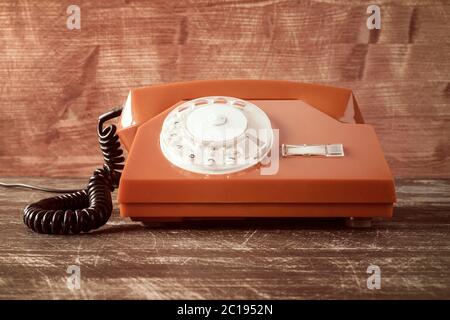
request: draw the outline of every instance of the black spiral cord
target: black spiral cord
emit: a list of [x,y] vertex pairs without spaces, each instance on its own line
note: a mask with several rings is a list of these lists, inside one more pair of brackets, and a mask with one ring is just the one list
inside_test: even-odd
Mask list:
[[100,116],[98,124],[98,134],[100,147],[103,155],[104,161],[103,167],[95,170],[89,181],[88,185],[86,189],[49,198],[43,199],[35,203],[28,205],[24,210],[23,220],[26,225],[35,232],[50,234],[77,234],[81,232],[88,232],[102,226],[107,222],[111,215],[113,207],[111,194],[118,186],[125,160],[116,131],[117,127],[113,124],[103,128],[105,122],[121,115],[123,109],[119,108],[111,111]]

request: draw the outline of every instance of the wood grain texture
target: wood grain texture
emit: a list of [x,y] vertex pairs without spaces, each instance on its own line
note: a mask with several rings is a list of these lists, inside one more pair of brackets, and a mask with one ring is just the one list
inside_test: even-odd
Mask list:
[[366,120],[375,126],[394,175],[406,177],[450,177],[449,139],[450,135],[450,42],[449,38],[450,4],[446,1],[377,1],[382,11],[382,30],[368,31],[366,24],[368,1],[294,1],[282,0],[244,1],[222,0],[217,1],[199,0],[186,2],[162,0],[154,1],[75,1],[81,7],[81,30],[66,30],[66,8],[73,1],[0,1],[0,175],[88,176],[101,162],[96,140],[95,128],[98,115],[123,102],[130,88],[158,83],[199,79],[236,78],[281,79],[345,86],[354,90]]
[[[50,236],[32,233],[21,222],[21,209],[28,203],[48,195],[39,192],[0,188],[0,299],[94,299],[270,299],[348,299],[352,298],[419,299],[450,299],[450,180],[431,180],[403,179],[397,181],[398,202],[392,221],[377,221],[371,229],[346,229],[339,219],[268,220],[257,222],[201,222],[171,225],[149,228],[120,218],[116,210],[106,226],[89,234],[74,236]],[[86,181],[69,179],[20,178],[23,182],[67,188],[83,187]],[[373,263],[381,268],[381,290],[367,290],[367,267]],[[81,267],[81,289],[67,289],[66,282],[69,275],[65,272],[70,264]],[[9,177],[8,182],[18,181]]]

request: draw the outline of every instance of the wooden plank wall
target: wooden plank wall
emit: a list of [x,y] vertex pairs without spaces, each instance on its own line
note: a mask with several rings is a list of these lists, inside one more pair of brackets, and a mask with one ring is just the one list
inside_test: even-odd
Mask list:
[[[425,0],[379,1],[332,0],[302,1],[265,0],[261,1],[209,0],[179,1],[93,1],[0,1],[0,176],[87,176],[102,162],[96,142],[96,122],[99,114],[124,101],[128,88],[164,82],[224,78],[284,79],[344,86],[354,90],[367,122],[375,126],[394,175],[406,177],[450,177],[449,139],[450,135],[450,36],[450,2]],[[381,30],[368,31],[366,7],[373,2],[381,6],[382,22]],[[81,30],[67,30],[66,25],[66,9],[72,3],[81,7]]]

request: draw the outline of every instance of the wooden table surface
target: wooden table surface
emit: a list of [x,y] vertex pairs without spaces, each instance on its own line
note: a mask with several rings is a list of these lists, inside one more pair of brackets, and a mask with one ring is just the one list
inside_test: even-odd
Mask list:
[[[118,298],[133,299],[249,299],[388,298],[450,298],[450,180],[403,179],[397,181],[398,202],[393,221],[376,221],[371,229],[350,229],[343,226],[342,221],[334,219],[291,220],[251,222],[233,222],[195,223],[148,228],[120,217],[117,209],[105,227],[89,234],[74,236],[51,236],[33,233],[22,224],[22,209],[27,203],[49,195],[40,192],[0,188],[0,299],[59,299],[63,298],[104,299]],[[6,178],[0,181],[33,183],[63,188],[82,187],[85,181],[80,179]],[[368,265],[378,265],[381,270],[381,290],[367,290]],[[81,271],[81,284],[79,289],[69,289],[66,283],[68,275],[67,268],[71,265],[79,266]]]

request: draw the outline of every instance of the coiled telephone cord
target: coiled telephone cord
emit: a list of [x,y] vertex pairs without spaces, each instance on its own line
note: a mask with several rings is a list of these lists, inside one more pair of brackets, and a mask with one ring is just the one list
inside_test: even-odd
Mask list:
[[[29,205],[24,209],[23,220],[26,225],[35,232],[50,234],[77,234],[81,232],[88,232],[102,226],[107,222],[111,215],[113,207],[111,194],[118,186],[123,168],[125,159],[121,148],[116,126],[112,124],[104,128],[105,122],[121,115],[122,109],[120,108],[106,113],[99,117],[98,128],[98,134],[100,147],[104,158],[104,163],[103,167],[95,170],[89,181],[86,189],[52,197],[43,199]],[[34,187],[34,189],[47,189],[45,188]],[[31,186],[21,185],[23,187],[29,187]],[[52,188],[44,191],[52,191]]]

